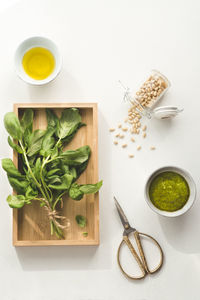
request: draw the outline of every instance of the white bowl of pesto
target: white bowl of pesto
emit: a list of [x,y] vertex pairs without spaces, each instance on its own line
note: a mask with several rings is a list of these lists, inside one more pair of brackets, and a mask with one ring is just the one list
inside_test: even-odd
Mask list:
[[15,65],[16,72],[19,77],[26,82],[33,85],[42,85],[48,83],[57,77],[61,69],[62,63],[61,56],[55,43],[49,39],[44,37],[36,36],[27,39],[20,43],[15,53],[14,61]]
[[158,169],[151,174],[148,178],[145,185],[145,199],[150,208],[155,212],[163,216],[170,217],[174,217],[179,216],[187,212],[192,206],[195,200],[196,196],[196,186],[194,181],[190,174],[186,171],[181,168],[173,166],[167,166]]

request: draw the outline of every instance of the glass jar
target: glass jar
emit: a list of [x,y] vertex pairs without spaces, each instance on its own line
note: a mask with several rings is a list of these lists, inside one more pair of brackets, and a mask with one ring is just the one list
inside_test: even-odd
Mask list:
[[160,119],[164,119],[173,117],[183,110],[181,110],[176,107],[170,106],[165,106],[154,109],[153,108],[159,101],[163,95],[167,92],[171,85],[168,79],[162,74],[156,70],[152,70],[146,78],[147,78],[140,86],[135,94],[131,93],[129,88],[125,88],[124,100],[130,102],[132,106],[132,110],[137,116],[138,112],[141,116],[144,116],[150,119],[153,117]]

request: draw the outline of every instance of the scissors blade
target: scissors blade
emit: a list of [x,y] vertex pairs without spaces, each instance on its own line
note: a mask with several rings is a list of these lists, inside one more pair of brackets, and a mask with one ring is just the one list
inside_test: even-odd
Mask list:
[[123,225],[126,231],[128,228],[130,228],[130,225],[127,218],[120,205],[116,198],[114,197],[116,207],[120,218]]

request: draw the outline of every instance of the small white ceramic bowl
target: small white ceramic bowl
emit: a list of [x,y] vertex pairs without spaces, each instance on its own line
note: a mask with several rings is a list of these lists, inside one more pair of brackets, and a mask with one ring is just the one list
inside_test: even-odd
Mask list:
[[[36,36],[37,37],[32,37],[25,40],[19,45],[16,51],[14,60],[15,64],[15,68],[18,76],[23,80],[28,83],[34,85],[43,85],[50,82],[51,81],[58,75],[61,69],[62,64],[62,60],[56,44],[48,38]],[[53,54],[55,61],[55,67],[53,72],[46,78],[42,80],[36,80],[28,76],[24,70],[22,63],[23,57],[26,52],[30,49],[35,47],[42,47],[47,49]]]
[[[150,208],[155,212],[163,216],[170,217],[174,217],[179,216],[183,214],[189,210],[192,206],[195,200],[196,196],[196,186],[194,181],[190,174],[186,171],[180,168],[173,166],[167,166],[158,169],[151,174],[148,178],[146,182],[145,189],[145,199]],[[154,206],[150,199],[149,194],[149,188],[152,181],[158,174],[163,173],[169,171],[177,173],[184,177],[184,178],[187,182],[189,186],[190,191],[190,195],[188,200],[184,206],[180,209],[173,212],[170,212],[161,210]]]

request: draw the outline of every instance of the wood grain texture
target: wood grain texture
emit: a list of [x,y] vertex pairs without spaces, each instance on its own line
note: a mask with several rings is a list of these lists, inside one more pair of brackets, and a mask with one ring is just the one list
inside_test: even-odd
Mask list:
[[[62,209],[60,209],[60,213],[68,219],[70,223],[69,227],[65,232],[65,239],[59,240],[54,236],[50,236],[50,226],[46,211],[35,202],[31,205],[27,205],[20,209],[13,209],[13,246],[34,246],[67,245],[99,245],[99,194],[97,193],[94,195],[85,195],[81,201],[74,201],[67,197],[64,197],[63,202],[64,204]],[[98,181],[98,126],[97,103],[40,103],[36,104],[28,103],[16,103],[14,106],[14,111],[19,117],[22,115],[25,108],[32,108],[34,111],[34,129],[42,129],[46,128],[46,119],[45,108],[52,108],[55,113],[59,116],[64,108],[74,107],[78,108],[82,117],[82,122],[86,123],[87,126],[80,128],[72,141],[67,145],[66,149],[75,149],[84,145],[90,145],[92,152],[87,169],[82,174],[78,180],[78,183],[82,184],[95,183]],[[87,217],[87,224],[86,228],[80,228],[77,224],[75,218],[76,214],[80,214]],[[18,166],[18,155],[15,151],[13,154],[13,160],[16,166]],[[85,238],[82,233],[86,231],[89,235]]]

